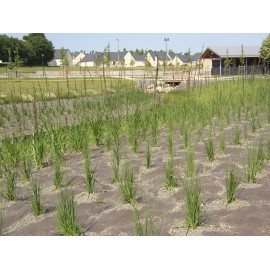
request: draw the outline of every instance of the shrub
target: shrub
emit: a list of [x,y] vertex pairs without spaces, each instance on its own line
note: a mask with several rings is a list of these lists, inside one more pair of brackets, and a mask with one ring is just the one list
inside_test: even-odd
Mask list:
[[213,138],[210,138],[205,144],[205,146],[209,162],[213,162],[215,158],[215,147]]

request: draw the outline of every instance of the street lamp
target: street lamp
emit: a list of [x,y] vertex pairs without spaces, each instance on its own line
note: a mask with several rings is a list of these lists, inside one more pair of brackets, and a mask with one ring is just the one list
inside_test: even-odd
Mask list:
[[165,67],[167,63],[167,43],[169,40],[169,38],[164,38],[164,40],[166,43],[166,52],[165,57],[164,70],[164,74],[165,72]]
[[120,74],[119,61],[119,41],[120,41],[117,37],[116,39],[118,46],[118,68],[119,76],[120,78]]
[[42,63],[43,73],[43,77],[44,75],[44,61],[43,60],[44,54],[41,54],[42,58]]

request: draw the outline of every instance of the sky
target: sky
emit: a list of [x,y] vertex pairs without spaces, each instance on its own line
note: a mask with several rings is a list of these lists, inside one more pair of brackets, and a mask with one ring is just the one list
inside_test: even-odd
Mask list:
[[[167,45],[167,49],[176,52],[186,53],[190,49],[192,54],[201,51],[209,46],[241,46],[242,44],[245,46],[260,46],[268,34],[266,33],[45,33],[48,40],[51,40],[56,49],[63,47],[70,50],[71,52],[76,51],[85,50],[87,53],[93,50],[96,51],[103,51],[109,42],[111,51],[117,51],[118,44],[116,39],[119,39],[119,49],[121,52],[124,48],[127,50],[143,49],[160,50],[160,49],[165,50],[166,48],[166,43],[163,38],[169,38]],[[26,33],[5,33],[9,36],[12,36],[21,39]]]

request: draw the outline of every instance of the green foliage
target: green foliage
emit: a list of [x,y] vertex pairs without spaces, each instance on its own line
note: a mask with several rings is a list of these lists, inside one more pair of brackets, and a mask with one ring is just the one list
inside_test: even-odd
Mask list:
[[31,166],[31,162],[30,162],[29,158],[24,156],[22,160],[22,169],[23,179],[26,181],[30,181],[32,174]]
[[269,62],[270,60],[270,34],[263,40],[260,50],[260,58],[265,62]]
[[119,183],[119,189],[124,203],[130,203],[130,204],[134,203],[136,199],[135,194],[135,185],[133,172],[131,168],[130,167],[129,163],[126,163],[125,165],[123,174]]
[[5,169],[4,173],[6,188],[5,193],[4,193],[7,200],[12,201],[16,200],[15,199],[15,195],[16,179],[16,173],[10,168],[6,168],[6,171]]
[[92,193],[94,192],[95,174],[95,169],[92,168],[90,150],[89,152],[89,147],[87,141],[83,150],[84,164],[84,170],[86,178],[86,187],[88,194]]
[[236,174],[235,167],[234,167],[228,172],[226,172],[226,189],[227,199],[227,203],[231,203],[234,199],[235,194],[237,186],[238,186],[240,182],[238,176]]
[[57,208],[57,217],[58,229],[60,233],[66,236],[73,236],[77,235],[82,232],[82,229],[77,225],[76,218],[74,200],[74,195],[72,191],[64,190],[65,191],[61,191],[59,204]]
[[27,64],[32,65],[37,65],[41,66],[42,64],[42,59],[41,55],[44,54],[43,61],[44,59],[44,64],[47,65],[47,62],[51,61],[53,59],[54,55],[54,48],[52,42],[47,39],[44,33],[31,33],[23,37],[24,43],[28,44],[28,48],[30,49],[31,55],[28,59]]
[[186,160],[185,173],[186,178],[194,178],[196,174],[196,169],[194,159],[194,153],[190,148],[187,152],[186,156]]
[[31,204],[33,213],[35,216],[39,216],[42,212],[41,198],[40,195],[41,191],[40,187],[37,183],[36,179],[33,179],[31,185],[32,194],[31,195]]
[[215,146],[213,138],[211,138],[205,142],[205,146],[209,162],[213,162],[215,158]]
[[166,171],[166,177],[165,186],[167,190],[172,190],[174,188],[178,186],[178,182],[177,179],[174,174],[174,164],[172,159],[170,159],[167,164]]
[[63,160],[57,155],[55,155],[54,158],[54,184],[56,189],[60,189],[62,184],[63,174],[62,165],[63,167]]
[[148,143],[146,153],[146,166],[148,170],[151,166],[151,153],[150,146]]
[[219,142],[220,150],[220,154],[223,155],[226,153],[226,145],[225,136],[223,132],[219,135]]
[[44,137],[40,134],[32,134],[32,153],[35,163],[36,167],[38,168],[42,168],[42,165],[45,153],[45,146]]
[[185,216],[187,226],[193,228],[191,229],[195,229],[200,225],[201,219],[201,188],[196,178],[193,178],[188,180],[184,182],[185,198]]
[[150,214],[150,212],[148,208],[145,208],[144,214],[144,218],[141,218],[137,209],[134,206],[133,211],[133,220],[135,227],[135,235],[138,236],[159,236],[161,231],[162,223],[160,222],[159,224],[154,222],[156,221],[154,219]]
[[255,183],[255,180],[257,172],[257,158],[255,149],[254,148],[252,149],[248,149],[248,169],[246,173],[247,177],[247,182],[250,183]]

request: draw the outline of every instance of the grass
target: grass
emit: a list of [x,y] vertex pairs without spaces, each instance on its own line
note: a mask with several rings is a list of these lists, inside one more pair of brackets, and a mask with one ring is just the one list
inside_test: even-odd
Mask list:
[[36,216],[40,216],[38,215],[42,214],[42,210],[41,199],[40,195],[41,191],[40,187],[37,183],[36,179],[33,179],[31,185],[32,194],[31,195],[31,203],[33,214]]
[[233,144],[236,145],[240,145],[241,133],[241,131],[238,125],[237,126],[233,133]]
[[77,225],[75,209],[74,200],[74,195],[72,191],[66,190],[62,190],[60,196],[60,200],[59,204],[57,208],[57,217],[58,231],[62,234],[66,236],[72,236],[79,235],[82,231],[82,229]]
[[185,173],[186,178],[194,178],[196,174],[196,169],[194,159],[194,153],[191,149],[187,152],[186,156],[186,160]]
[[35,162],[36,167],[38,168],[42,168],[42,164],[45,153],[45,146],[44,139],[41,135],[33,134],[32,137],[32,152],[33,158]]
[[173,159],[169,159],[167,164],[166,171],[166,175],[165,186],[168,191],[169,189],[169,191],[178,186],[178,183],[177,179],[174,174],[174,164]]
[[16,178],[16,173],[11,169],[9,168],[5,170],[4,174],[5,178],[6,188],[5,193],[4,193],[7,200],[9,201],[13,201],[15,200],[15,196]]
[[200,225],[201,219],[201,188],[196,178],[191,178],[193,179],[186,180],[184,184],[185,196],[185,218],[187,226],[193,228],[191,229],[195,229]]
[[213,138],[211,138],[205,142],[205,147],[208,159],[209,162],[213,162],[215,159],[215,147]]
[[219,140],[220,154],[223,155],[226,153],[226,145],[225,136],[223,132],[219,135]]
[[31,180],[32,172],[31,167],[31,163],[29,159],[25,157],[23,157],[22,162],[22,172],[23,178],[24,180],[29,182]]
[[226,172],[226,188],[227,202],[228,204],[232,202],[234,200],[236,189],[240,182],[235,170],[235,167],[228,172]]
[[149,143],[148,143],[146,151],[146,167],[147,169],[151,168],[151,152]]
[[121,154],[120,143],[118,144],[116,144],[113,150],[113,158],[111,162],[111,164],[113,171],[113,176],[111,178],[113,183],[121,181],[120,180],[120,170]]
[[258,145],[257,152],[257,170],[260,174],[261,173],[264,167],[265,161],[265,153],[264,153],[262,141],[260,139],[259,147]]
[[90,152],[89,150],[88,143],[86,143],[83,151],[84,165],[84,169],[86,180],[86,189],[88,193],[88,194],[93,193],[94,193],[94,185],[96,180],[95,179],[95,169],[92,168]]
[[135,235],[138,236],[159,236],[161,231],[162,224],[160,221],[159,225],[150,214],[150,212],[148,208],[145,208],[144,214],[144,218],[140,217],[138,210],[134,207],[133,208],[133,220],[135,227]]
[[63,162],[61,158],[57,155],[56,155],[54,159],[54,184],[56,189],[60,189],[62,185],[63,175],[63,169],[62,171]]
[[248,149],[248,168],[246,173],[247,177],[247,182],[250,183],[255,183],[255,180],[257,172],[257,158],[255,149]]
[[119,188],[123,202],[133,204],[136,200],[135,192],[135,188],[134,175],[132,170],[130,167],[129,162],[125,163],[125,164],[121,179],[119,183]]
[[[94,78],[86,77],[85,79],[81,78],[71,79],[67,80],[63,80],[63,78],[47,79],[47,83],[44,78],[33,79],[35,78],[19,80],[0,79],[0,85],[1,93],[6,96],[1,98],[5,103],[18,102],[29,102],[33,101],[34,93],[33,85],[38,89],[37,96],[37,100],[47,100],[69,98],[73,98],[83,96],[91,96],[103,93],[103,82],[98,78]],[[137,84],[132,81],[125,79],[120,79],[110,78],[111,82],[111,88],[117,90],[124,90],[128,87],[129,88],[133,88]],[[10,89],[13,88],[16,94],[12,96]],[[47,85],[49,85],[49,93]]]

